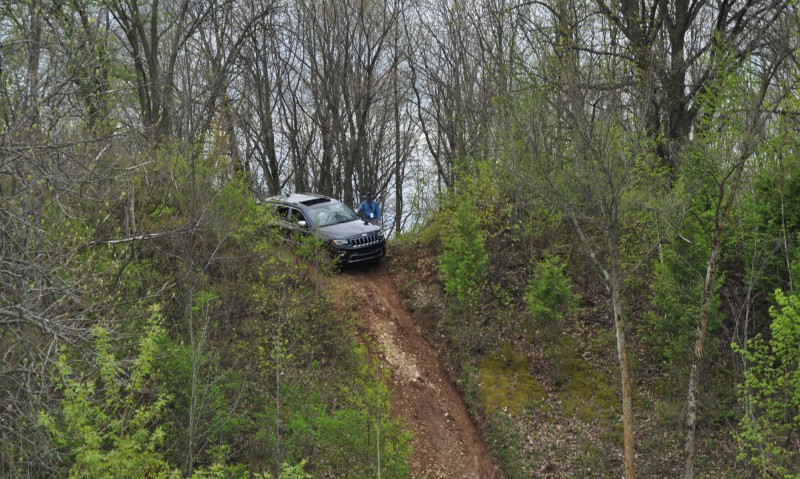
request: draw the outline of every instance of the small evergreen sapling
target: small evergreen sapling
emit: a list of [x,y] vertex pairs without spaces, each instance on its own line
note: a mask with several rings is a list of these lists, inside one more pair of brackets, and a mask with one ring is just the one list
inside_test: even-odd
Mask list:
[[525,296],[534,324],[546,339],[553,341],[560,336],[563,325],[563,317],[574,307],[575,301],[569,279],[564,275],[564,264],[558,256],[547,256],[535,265],[534,271],[526,289]]

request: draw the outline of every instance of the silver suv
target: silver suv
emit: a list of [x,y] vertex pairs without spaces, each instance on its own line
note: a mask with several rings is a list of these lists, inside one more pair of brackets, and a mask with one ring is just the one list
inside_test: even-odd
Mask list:
[[351,208],[338,200],[322,195],[306,193],[297,193],[267,198],[266,203],[268,207],[273,209],[277,225],[288,239],[296,235],[313,235],[324,243],[342,265],[367,261],[379,262],[381,257],[385,256],[386,241],[380,226],[370,224],[359,218]]

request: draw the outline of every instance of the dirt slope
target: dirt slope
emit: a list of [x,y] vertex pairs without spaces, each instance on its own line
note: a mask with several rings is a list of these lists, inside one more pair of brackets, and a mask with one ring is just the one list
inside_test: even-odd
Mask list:
[[436,351],[423,339],[385,266],[355,268],[345,271],[341,278],[348,283],[348,290],[359,299],[359,315],[364,321],[364,328],[383,350],[382,358],[392,371],[391,388],[393,399],[393,413],[406,418],[409,428],[416,434],[412,441],[414,453],[410,460],[411,477],[422,479],[491,479],[498,476],[478,431],[469,416],[460,394],[439,361]]

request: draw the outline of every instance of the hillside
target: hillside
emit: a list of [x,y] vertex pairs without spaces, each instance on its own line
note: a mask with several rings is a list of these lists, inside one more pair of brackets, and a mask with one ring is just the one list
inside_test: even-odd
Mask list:
[[[413,337],[421,334],[450,378],[457,382],[460,400],[467,402],[473,424],[477,423],[497,470],[494,477],[533,478],[617,478],[622,462],[619,380],[607,299],[592,281],[575,284],[581,303],[565,322],[563,335],[558,341],[541,335],[523,307],[490,299],[478,311],[453,315],[454,301],[444,293],[432,248],[418,237],[395,243],[387,262],[388,274],[381,269],[346,278],[347,282],[364,289],[361,279],[389,275],[414,321]],[[637,466],[642,477],[668,479],[680,475],[683,459],[679,409],[683,399],[678,388],[675,394],[669,391],[671,381],[660,368],[645,365],[651,356],[645,343],[634,341],[632,349],[636,359]],[[730,423],[708,424],[701,432],[705,438],[697,453],[702,459],[702,477],[740,477],[735,460],[735,444],[730,435]],[[394,310],[393,305],[366,312],[365,318],[381,317],[381,312]],[[716,408],[720,399],[710,390],[703,397]],[[391,335],[387,349],[396,349],[395,343],[404,341],[403,337]],[[480,322],[473,334],[464,320]],[[721,379],[709,373],[708,384],[713,385]],[[387,362],[395,368],[403,361],[392,361],[390,354]],[[476,349],[463,348],[463,344],[480,344]],[[389,279],[375,280],[376,284],[387,284]],[[443,417],[432,415],[429,420],[441,421]],[[399,402],[407,394],[401,390]]]
[[[800,2],[788,0],[582,1],[540,0],[232,0],[223,2],[140,0],[3,1],[0,18],[0,478],[149,479],[420,479],[500,476],[504,479],[643,478],[797,479],[800,475],[800,177]],[[389,255],[379,268],[340,271],[330,253],[381,254],[387,237]],[[355,232],[351,210],[372,197],[383,229]],[[325,196],[271,207],[269,202],[298,193]],[[323,202],[343,214],[320,215]]]

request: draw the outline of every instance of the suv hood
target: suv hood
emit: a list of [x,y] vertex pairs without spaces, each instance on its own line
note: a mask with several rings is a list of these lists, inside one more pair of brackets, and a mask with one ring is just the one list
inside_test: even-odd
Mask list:
[[361,219],[353,221],[317,228],[317,235],[324,240],[357,238],[363,235],[371,235],[381,232],[381,227],[370,224],[366,224]]

